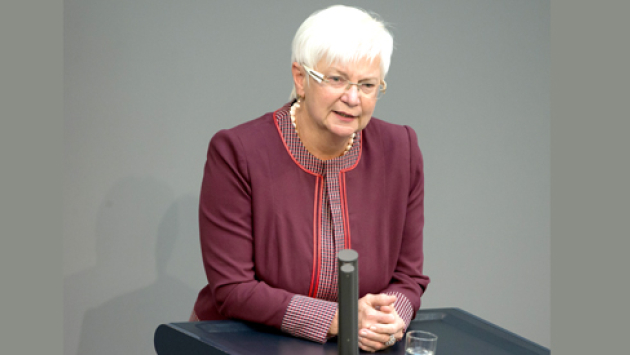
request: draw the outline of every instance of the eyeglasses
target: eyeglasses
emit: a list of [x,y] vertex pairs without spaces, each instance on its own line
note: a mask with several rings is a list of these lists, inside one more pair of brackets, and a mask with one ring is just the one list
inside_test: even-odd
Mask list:
[[383,80],[379,83],[377,79],[372,79],[357,83],[354,83],[343,77],[337,75],[327,76],[312,69],[307,66],[303,65],[305,71],[319,83],[324,82],[328,84],[329,88],[336,92],[341,93],[347,91],[352,85],[356,85],[359,93],[366,97],[372,98],[374,97],[378,98],[386,92],[387,86],[386,82]]

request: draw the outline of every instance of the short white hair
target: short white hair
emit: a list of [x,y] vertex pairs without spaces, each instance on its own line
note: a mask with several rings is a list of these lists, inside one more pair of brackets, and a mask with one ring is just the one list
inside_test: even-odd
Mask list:
[[[293,40],[291,62],[296,62],[301,65],[313,67],[325,56],[329,63],[348,63],[366,58],[370,60],[379,57],[382,76],[383,80],[388,72],[393,50],[393,38],[383,21],[361,9],[342,5],[335,5],[325,9],[317,11],[307,18],[298,29]],[[298,98],[294,87],[289,100]]]

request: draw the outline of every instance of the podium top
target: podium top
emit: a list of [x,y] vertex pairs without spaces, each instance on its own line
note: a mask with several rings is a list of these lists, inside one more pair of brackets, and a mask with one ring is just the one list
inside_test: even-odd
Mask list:
[[[202,355],[223,354],[246,355],[289,354],[312,355],[338,355],[337,341],[333,339],[325,344],[321,344],[290,336],[272,328],[238,321],[204,321],[200,322],[172,323],[160,325],[155,334],[155,347],[158,355]],[[551,353],[548,349],[457,308],[420,310],[414,320],[410,323],[409,330],[424,330],[438,335],[437,354],[450,355],[478,354],[491,355],[547,355]],[[378,353],[404,355],[404,339],[389,348]]]

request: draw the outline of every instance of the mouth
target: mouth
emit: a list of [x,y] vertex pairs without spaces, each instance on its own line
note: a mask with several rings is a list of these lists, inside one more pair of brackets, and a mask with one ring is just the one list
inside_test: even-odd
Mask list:
[[345,118],[352,119],[356,118],[359,116],[352,115],[342,111],[332,111],[334,112],[338,115]]

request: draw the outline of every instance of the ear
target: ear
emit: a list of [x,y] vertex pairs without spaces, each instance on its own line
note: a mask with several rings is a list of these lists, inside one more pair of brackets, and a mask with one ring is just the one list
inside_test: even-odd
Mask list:
[[294,84],[298,97],[305,97],[305,91],[306,79],[304,73],[301,66],[296,62],[292,62],[292,73]]

